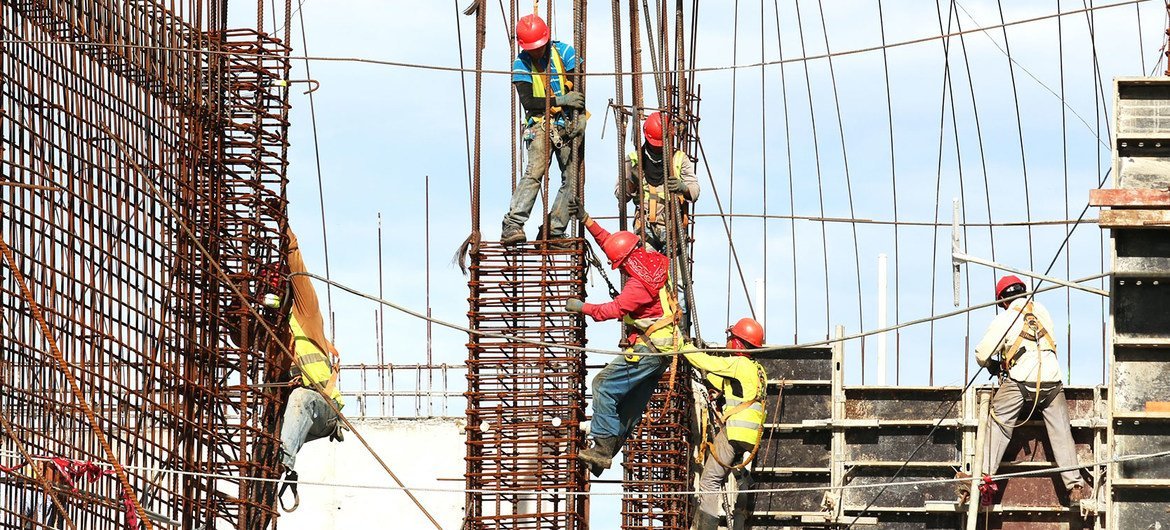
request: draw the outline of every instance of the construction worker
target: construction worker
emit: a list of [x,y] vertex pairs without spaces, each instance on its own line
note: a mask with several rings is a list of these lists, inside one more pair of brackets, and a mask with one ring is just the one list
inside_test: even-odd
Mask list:
[[585,214],[584,224],[602,248],[614,269],[620,268],[629,276],[619,295],[613,301],[602,304],[590,304],[571,298],[566,305],[567,311],[584,313],[598,322],[620,318],[635,330],[628,338],[631,347],[627,349],[627,355],[616,357],[593,380],[593,415],[590,429],[596,444],[578,454],[578,459],[590,465],[592,473],[597,476],[612,465],[612,458],[639,422],[661,375],[667,370],[670,359],[665,356],[643,354],[675,352],[682,346],[682,338],[676,326],[677,306],[668,279],[669,259],[660,253],[644,249],[635,234],[624,230],[611,234]]
[[[523,227],[530,214],[550,162],[550,153],[555,154],[561,173],[561,184],[541,231],[547,230],[547,241],[562,239],[576,200],[578,155],[573,139],[583,134],[586,125],[585,98],[581,92],[571,91],[572,83],[569,78],[575,71],[578,61],[574,48],[566,43],[550,40],[548,25],[538,16],[531,14],[520,18],[516,27],[516,38],[521,50],[513,64],[512,80],[525,114],[524,140],[527,147],[528,163],[513,192],[508,213],[504,217],[501,238],[502,245],[517,245],[526,241]],[[568,242],[550,243],[553,248],[567,248]]]
[[291,391],[285,410],[280,434],[281,446],[281,462],[287,471],[279,495],[283,506],[283,492],[289,488],[294,496],[292,508],[285,511],[294,511],[299,504],[296,482],[298,478],[295,468],[296,456],[305,442],[327,437],[339,441],[343,440],[338,413],[344,405],[337,383],[339,372],[339,353],[325,335],[323,318],[320,312],[317,296],[309,277],[294,274],[307,271],[296,237],[290,229],[285,232],[289,238],[288,266],[291,275],[289,279],[292,303],[288,322],[291,342],[288,347],[296,357],[292,367],[293,378],[300,384]]
[[[978,364],[987,368],[990,374],[1000,378],[1000,385],[991,401],[991,414],[994,424],[988,425],[989,447],[982,468],[985,477],[995,474],[1009,444],[1014,428],[1030,420],[1039,412],[1043,417],[1056,464],[1060,467],[1078,466],[1079,462],[1072,435],[1067,403],[1063,394],[1062,373],[1057,356],[1057,347],[1051,330],[1055,329],[1049,312],[1040,303],[1022,296],[1028,288],[1017,276],[1008,275],[997,281],[995,291],[999,306],[1006,310],[994,319],[975,349]],[[1078,503],[1090,493],[1077,468],[1060,472],[1071,503]]]
[[[720,491],[730,472],[746,467],[752,459],[759,444],[766,416],[763,403],[766,391],[767,375],[762,366],[750,358],[750,350],[762,347],[764,343],[764,330],[758,322],[750,318],[743,318],[727,329],[727,340],[725,348],[735,352],[729,355],[715,355],[694,351],[687,353],[690,348],[684,347],[685,356],[692,366],[700,371],[712,402],[722,401],[721,411],[712,406],[712,428],[719,428],[712,443],[704,442],[705,458],[699,484],[700,501],[695,530],[716,530],[719,526]],[[747,461],[739,462],[745,453],[749,454]]]
[[[681,150],[675,150],[670,165],[670,176],[665,175],[663,160],[664,153],[662,113],[654,112],[648,116],[643,125],[644,141],[640,150],[629,153],[626,159],[624,174],[615,184],[615,197],[621,200],[634,201],[637,206],[635,217],[635,232],[644,232],[647,243],[659,252],[667,254],[668,228],[667,205],[670,196],[674,196],[681,206],[679,213],[684,215],[686,202],[698,201],[700,189],[693,161]],[[641,183],[639,186],[639,176],[634,169],[641,169]]]

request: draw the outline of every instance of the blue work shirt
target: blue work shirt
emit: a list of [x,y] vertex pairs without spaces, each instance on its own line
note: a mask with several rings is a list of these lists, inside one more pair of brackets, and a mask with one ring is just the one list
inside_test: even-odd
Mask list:
[[[544,72],[551,70],[548,74],[561,73],[565,72],[557,72],[555,67],[550,68],[549,64],[551,57],[551,52],[547,51],[541,59],[535,61],[525,49],[519,53],[512,66],[512,82],[533,82],[532,76],[533,72]],[[574,70],[577,65],[577,59],[575,49],[571,46],[562,42],[553,40],[549,43],[559,54],[566,72]],[[549,87],[552,91],[552,95],[563,95],[565,91],[560,82],[560,76],[549,75]]]

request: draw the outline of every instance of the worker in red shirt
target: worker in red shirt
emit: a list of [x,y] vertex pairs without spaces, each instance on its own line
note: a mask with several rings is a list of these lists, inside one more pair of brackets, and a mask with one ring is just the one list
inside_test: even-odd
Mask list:
[[678,352],[684,341],[677,325],[679,313],[675,296],[668,277],[670,259],[658,252],[645,250],[636,234],[624,230],[611,234],[585,214],[584,223],[607,256],[613,269],[621,268],[628,278],[620,293],[613,301],[602,304],[589,304],[577,299],[570,299],[565,307],[568,311],[585,313],[598,322],[620,318],[637,331],[629,336],[627,355],[613,359],[593,380],[593,414],[590,431],[596,443],[579,454],[578,458],[591,466],[591,471],[596,477],[611,466],[612,458],[638,423],[652,395],[660,377],[668,367],[669,356],[646,354]]

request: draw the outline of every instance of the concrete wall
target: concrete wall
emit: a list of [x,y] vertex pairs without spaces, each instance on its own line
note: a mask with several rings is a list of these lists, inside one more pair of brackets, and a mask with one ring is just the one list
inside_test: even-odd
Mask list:
[[[314,486],[307,482],[392,486],[394,482],[353,433],[348,433],[343,444],[321,440],[307,443],[299,454],[296,467],[300,476],[301,506],[295,512],[282,515],[277,526],[282,530],[352,530],[362,528],[393,528],[397,530],[424,530],[435,528],[402,491],[396,490]],[[463,420],[448,419],[390,420],[350,420],[403,483],[409,487],[459,489],[463,488],[464,458],[465,454]],[[416,496],[444,529],[457,530],[461,527],[464,499],[460,493],[420,493]]]

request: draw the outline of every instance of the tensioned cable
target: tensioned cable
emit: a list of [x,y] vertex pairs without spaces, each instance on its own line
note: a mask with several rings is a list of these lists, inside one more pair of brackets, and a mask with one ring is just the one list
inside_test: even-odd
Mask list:
[[[942,415],[926,435],[921,442],[897,470],[891,478],[891,482],[897,478],[907,467],[914,457],[927,443],[942,424],[944,420],[962,399],[951,402],[947,412]],[[1072,232],[1080,225],[1076,224],[1061,243],[1044,273],[1046,276],[1055,265],[1071,237]],[[884,485],[845,529],[850,530],[866,512],[888,488]],[[1003,335],[995,344],[1002,343],[1017,321],[1023,317],[1023,312],[1017,312],[1011,323],[1005,329]],[[1023,297],[1029,304],[1034,298],[1036,293],[1040,292],[1039,288],[1027,294],[1009,298],[1004,301]],[[963,388],[963,394],[970,387],[982,372],[984,367],[981,366]],[[1101,188],[1113,170],[1106,170],[1095,188]],[[1091,206],[1087,202],[1079,217],[1083,219]],[[1037,285],[1043,284],[1043,279],[1037,281]]]
[[[736,127],[735,127],[737,112],[737,85],[738,71],[732,71],[731,93],[730,142],[729,151],[730,164],[728,180],[728,213],[734,214],[734,200]],[[731,271],[734,216],[726,221],[728,241],[728,261],[726,310],[725,321],[731,323]],[[738,7],[739,1],[735,0],[733,7],[733,24],[732,63],[738,61],[738,44],[739,40],[738,31],[739,11]],[[745,281],[745,295],[751,307],[751,298]],[[752,315],[756,316],[753,308]],[[741,268],[741,280],[743,280]]]
[[699,151],[712,191],[719,213],[717,214],[693,214],[697,217],[710,216],[715,216],[720,217],[728,239],[729,248],[744,291],[745,299],[748,305],[749,311],[754,319],[756,315],[750,294],[734,242],[731,236],[731,230],[728,220],[734,216],[739,216],[743,214],[736,214],[724,213],[722,202],[703,146],[702,140],[700,138],[697,142]]
[[[987,30],[996,28],[986,28],[981,31],[998,50],[1009,58],[1010,63],[1033,79],[1036,83],[1062,102],[1066,109],[1079,119],[1089,131],[1093,131],[1098,140],[1104,147],[1108,148],[1108,143],[1101,139],[1094,127],[1070,105],[1061,96],[1027,68],[1008,53],[991,35]],[[954,5],[975,24],[979,23],[969,11],[955,0]]]
[[[808,100],[808,104],[818,189],[819,211],[821,216],[825,216],[824,197],[824,192],[818,136],[814,108],[814,101],[808,64],[806,61],[803,65]],[[831,313],[830,279],[828,253],[827,228],[825,223],[821,221],[822,253],[824,269],[824,277],[826,338],[830,337],[832,324]],[[800,39],[801,53],[807,54],[799,1],[795,3],[796,20]]]
[[[424,314],[388,300],[369,294],[309,272],[295,272],[289,276],[304,276],[323,282],[327,282],[348,293],[382,304],[417,318],[426,320],[447,328],[483,337],[502,339],[540,346],[607,355],[624,356],[627,352],[546,342],[522,337],[476,330],[433,317],[429,317]],[[836,338],[789,345],[776,345],[753,349],[757,353],[821,346],[862,338],[880,333],[889,332],[935,320],[961,315],[976,310],[997,305],[998,300],[975,305],[950,312],[900,323],[884,328],[861,332]],[[697,347],[687,352],[729,353],[736,351],[724,348],[701,348]],[[1072,280],[1075,284],[1110,276],[1110,272]],[[1022,295],[1044,292],[1067,287],[1059,284],[1026,292]],[[661,356],[682,355],[684,352],[648,352],[642,356]]]
[[[951,79],[951,73],[949,57],[949,49],[950,39],[941,40],[944,61],[943,76],[941,87],[939,118],[939,125],[935,190],[934,223],[931,240],[932,245],[931,256],[930,307],[931,315],[935,315],[936,307],[936,293],[938,273],[937,260],[939,210],[941,206],[941,191],[943,158],[946,136],[946,112],[948,100],[953,105],[953,95],[948,92]],[[929,324],[928,369],[928,384],[934,386],[935,336],[935,321]],[[942,28],[941,13],[936,3],[936,11],[939,16],[940,32]],[[955,140],[957,145],[958,140],[957,134]],[[897,358],[900,362],[900,353]]]
[[[839,135],[850,218],[856,218],[850,169],[837,81],[833,61],[831,57],[827,59],[828,63]],[[859,241],[856,223],[850,223],[852,231],[857,291],[858,329],[864,329],[864,306],[859,249]],[[830,50],[829,38],[822,0],[817,1],[826,51]],[[864,341],[861,348],[864,350]]]
[[[963,241],[970,241],[967,217],[967,207],[966,182],[964,176],[963,161],[959,128],[959,121],[954,84],[955,74],[950,68],[949,57],[953,50],[950,39],[944,41],[944,54],[948,63],[947,68],[951,73],[947,83],[947,92],[950,97],[951,128],[954,142],[956,169],[958,179],[960,200],[960,209],[959,213],[961,220],[952,220],[962,224]],[[969,377],[970,357],[969,338],[971,334],[971,316],[969,312],[965,317],[964,348],[964,378]],[[936,0],[936,12],[940,25],[940,32],[949,31],[957,17],[953,6],[948,5],[947,24],[945,30],[942,25],[941,0]],[[969,267],[964,270],[964,276],[967,287],[971,285],[971,271]],[[965,294],[967,304],[971,304],[971,291],[968,287]],[[933,384],[933,366],[931,372],[931,381]],[[938,206],[936,203],[936,220]]]
[[[274,337],[278,335],[275,329],[262,318],[237,285],[228,275],[219,261],[215,260],[196,235],[194,231],[183,219],[174,205],[167,201],[150,176],[141,167],[132,155],[139,154],[124,144],[120,137],[114,135],[106,125],[98,124],[99,128],[108,138],[112,139],[118,154],[129,162],[131,168],[146,184],[170,215],[176,220],[180,230],[186,236],[200,253],[209,260],[214,272],[243,304],[270,337]],[[336,403],[331,400],[325,400],[338,417],[378,462],[386,473],[399,485],[403,485],[397,476],[381,458],[365,438],[340,411]],[[443,530],[440,525],[416,497],[408,490],[403,490],[406,494],[423,514],[438,530]],[[274,341],[286,356],[292,359],[294,363],[300,364],[300,359],[290,350],[288,345],[278,341]],[[313,383],[314,390],[321,391],[321,383]],[[129,487],[129,483],[124,480],[124,487]],[[174,177],[163,172],[165,177]],[[125,474],[120,472],[119,479]]]
[[[900,321],[900,253],[897,182],[897,171],[894,127],[892,103],[892,90],[890,80],[888,53],[884,21],[884,13],[881,0],[877,0],[877,5],[879,13],[879,27],[882,46],[882,58],[887,108],[887,116],[889,143],[892,213],[893,217],[894,261],[894,321]],[[900,333],[895,333],[895,384],[900,383]],[[862,374],[862,382],[864,385],[864,368]],[[864,367],[864,355],[862,361]]]
[[[401,491],[406,490],[425,493],[471,494],[548,495],[550,490],[508,490],[406,487],[384,485],[358,484],[300,480],[298,485],[365,490]],[[948,479],[928,479],[912,481],[844,485],[840,486],[819,486],[739,490],[740,494],[749,494],[862,490],[893,486],[916,486],[969,482],[969,478],[952,478]],[[1049,467],[992,475],[993,481],[1061,472],[1122,463],[1151,460],[1170,456],[1170,450],[1158,452],[1119,456],[1075,466]],[[235,480],[263,483],[273,483],[282,480],[259,477],[245,477],[140,466],[124,466],[128,469],[192,477]],[[644,495],[646,492],[605,491],[554,491],[556,495],[579,497],[604,497],[636,495]],[[690,491],[656,492],[655,495],[676,496],[694,496],[713,493],[697,490]],[[15,458],[20,455],[15,452],[0,449],[0,457]],[[46,457],[31,457],[36,461],[48,461]],[[109,466],[104,462],[99,462],[98,466]]]
[[[1027,220],[1031,221],[1031,213],[1030,190],[1027,167],[1026,153],[1019,99],[1019,93],[1015,75],[1015,68],[1016,62],[1012,59],[1009,40],[1006,27],[1001,27],[1004,41],[1004,49],[1008,59],[1010,84],[1011,86],[1016,120],[1022,175],[1022,186],[1024,197],[1025,215]],[[1028,259],[1029,269],[1035,268],[1034,257],[1033,230],[1030,225],[1027,229],[1028,251]],[[1002,0],[997,0],[997,6],[1001,23],[1005,20],[1002,4]]]
[[[724,213],[701,213],[690,215],[695,218],[712,217],[735,218],[759,218],[837,223],[857,224],[892,225],[927,227],[950,227],[951,223],[947,222],[919,221],[896,221],[863,218],[806,216],[802,215],[759,214],[755,213]],[[964,228],[971,227],[986,227],[990,226],[999,227],[1048,226],[1070,225],[1076,223],[1077,219],[1054,219],[1054,220],[1006,222],[990,224],[988,223],[960,222],[959,226]],[[590,216],[596,220],[613,220],[619,218],[615,216]],[[1098,218],[1085,218],[1082,222],[1097,222]]]
[[[302,56],[242,53],[226,51],[116,43],[76,42],[49,40],[30,40],[8,39],[0,43],[70,45],[82,47],[107,47],[123,49],[150,49],[154,50],[226,55],[241,57],[274,58],[328,62],[346,62],[426,70],[454,72],[477,72],[495,75],[511,75],[511,70],[477,69],[358,57],[338,56]],[[819,54],[764,62],[763,66],[769,66],[846,56],[923,43],[964,34],[997,29],[1047,20],[1054,18],[1149,2],[1155,0],[1127,0],[1115,3],[1049,14],[943,35],[935,35],[888,44],[884,46],[874,46],[824,54]],[[739,69],[753,69],[762,66],[756,63],[686,68],[684,73],[725,71]],[[579,76],[615,76],[618,72],[580,72],[572,75]],[[641,75],[673,73],[677,70],[664,71],[639,71],[632,74]]]
[[[1064,205],[1064,218],[1069,216],[1070,203],[1068,199],[1069,191],[1069,174],[1067,112],[1062,104],[1061,109],[1062,157]],[[1060,100],[1065,101],[1065,68],[1063,42],[1063,18],[1057,18],[1058,56]],[[1072,321],[1071,314],[1071,293],[1066,293],[1066,331],[1067,359],[1066,376],[1071,383],[1073,344],[1071,338]],[[1071,240],[1065,253],[1065,275],[1071,274],[1071,265],[1072,255]],[[1138,8],[1139,28],[1140,33],[1140,6],[1134,5]],[[1065,226],[1066,238],[1069,237],[1069,227]],[[1058,11],[1060,7],[1061,0],[1056,0]],[[1143,56],[1143,72],[1144,70],[1144,54]],[[1141,40],[1139,35],[1139,44]]]
[[[974,78],[970,63],[970,57],[967,50],[965,36],[960,35],[959,41],[966,74],[968,94],[971,99],[971,107],[975,130],[984,189],[985,205],[987,216],[988,238],[992,260],[996,261],[996,250],[994,232],[995,223],[994,223],[990,197],[991,192],[985,147],[982,132],[982,127],[974,84]],[[962,21],[957,15],[954,19],[957,28],[962,32]],[[956,0],[951,0],[949,9],[953,11],[959,7]],[[995,280],[995,270],[989,270],[992,284]]]
[[[331,277],[327,226],[320,152],[319,139],[315,109],[314,91],[310,90],[307,94],[308,96],[313,145],[321,223],[321,229],[323,245],[324,269],[326,277]],[[332,302],[332,287],[327,287],[326,292],[327,308],[330,325],[330,340],[335,340],[336,325]],[[306,31],[303,12],[299,6],[303,4],[304,0],[300,0],[297,10],[299,17],[302,47],[308,54]],[[304,60],[306,79],[313,79],[310,69],[310,61]]]
[[[779,68],[785,135],[786,167],[789,195],[789,216],[795,216],[794,184],[790,116],[785,69],[782,64]],[[795,222],[790,222],[790,234],[792,267],[793,337],[793,342],[798,341],[799,325],[799,312],[798,308],[799,294],[797,247]],[[777,33],[777,43],[778,57],[782,60],[784,55],[778,4],[778,0],[773,0],[773,8]]]

